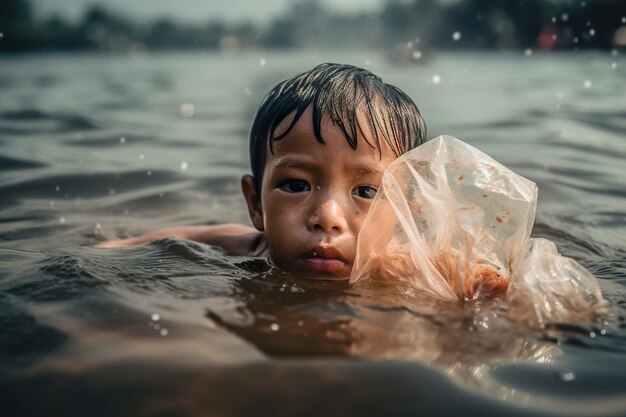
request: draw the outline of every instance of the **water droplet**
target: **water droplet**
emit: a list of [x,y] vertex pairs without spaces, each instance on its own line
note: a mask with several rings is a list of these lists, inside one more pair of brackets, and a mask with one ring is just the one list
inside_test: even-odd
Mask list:
[[244,93],[248,96],[252,95],[251,94],[251,93],[250,89],[246,87],[244,90]]
[[433,84],[435,84],[436,85],[441,83],[441,76],[437,74],[435,74],[434,76],[433,74],[432,80]]
[[180,166],[180,168],[182,171],[186,171],[188,168],[188,163],[184,161],[183,161]]
[[607,332],[606,329],[601,329],[600,332],[601,335],[606,335]]
[[125,137],[120,137],[120,142],[121,144],[125,144],[126,140]]
[[565,22],[568,21],[569,17],[570,16],[566,13],[563,13],[561,16],[561,20]]
[[590,338],[594,338],[596,337],[596,333],[594,332],[590,332],[589,334]]
[[57,192],[60,191],[60,186],[56,186],[55,188]]
[[151,316],[151,320],[154,321],[159,321],[160,319],[160,315],[157,313],[153,313]]
[[125,210],[124,211],[124,215],[129,215],[129,213],[130,213],[128,209],[127,209]]
[[2,39],[4,35],[3,32],[0,32],[0,39]]
[[578,37],[575,37],[574,39],[574,43],[578,43],[579,40]]
[[168,329],[164,328],[160,330],[160,335],[164,337],[168,335]]
[[66,220],[64,217],[60,217],[59,220],[60,223],[63,224],[67,221]]
[[144,155],[145,154],[140,154],[139,157],[140,160],[143,160],[145,158]]
[[101,224],[99,223],[96,224],[96,229],[99,229],[97,230],[101,229]]
[[151,176],[152,174],[153,173],[149,170],[148,172],[147,170],[147,176]]
[[304,324],[302,320],[299,320],[297,323],[298,326],[303,326],[303,324]]
[[277,323],[273,323],[270,325],[270,329],[273,331],[277,331],[281,328],[280,327]]
[[553,16],[551,19],[552,23],[555,23],[556,21],[556,17]]
[[584,87],[588,89],[592,87],[592,83],[591,80],[585,80],[584,83]]
[[595,36],[595,31],[594,29],[590,29],[589,31],[589,35],[591,36]]
[[572,371],[563,371],[558,373],[558,377],[561,381],[566,382],[571,382],[575,380],[576,378],[576,376],[574,372]]
[[529,48],[528,47],[525,51],[525,55],[527,56],[531,56],[533,54],[533,50]]
[[365,60],[365,65],[368,66],[371,64],[371,61],[368,59]]
[[622,23],[626,23],[626,17],[622,17],[621,19]]
[[320,186],[316,186],[316,191],[321,191],[321,187]]
[[617,68],[617,64],[618,63],[614,62],[611,64],[611,68],[613,69],[616,69]]
[[611,52],[611,55],[615,57],[618,56],[618,51],[615,49],[614,48]]
[[189,118],[193,116],[195,111],[195,106],[189,103],[185,103],[180,105],[180,110],[179,110],[182,117]]
[[561,92],[560,91],[557,95],[557,98],[560,100],[562,100],[564,96],[565,95]]
[[417,50],[412,53],[413,58],[417,60],[421,59],[422,55],[421,51]]
[[413,47],[413,43],[414,42],[410,41],[408,42],[407,43],[407,48],[411,48]]
[[259,62],[261,66],[265,66],[266,64],[266,60],[265,58],[261,58]]
[[460,40],[461,38],[461,33],[459,31],[455,31],[452,35],[452,38],[455,42]]

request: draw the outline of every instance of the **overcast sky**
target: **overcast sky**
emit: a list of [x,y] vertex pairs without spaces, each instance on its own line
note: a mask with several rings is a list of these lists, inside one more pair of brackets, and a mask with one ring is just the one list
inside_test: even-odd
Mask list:
[[[39,14],[47,14],[54,12],[71,19],[75,19],[81,16],[86,7],[94,3],[104,4],[109,9],[132,15],[140,18],[151,19],[158,16],[169,16],[181,21],[194,22],[201,22],[218,18],[230,21],[237,21],[250,20],[258,22],[264,22],[282,12],[291,4],[300,0],[137,0],[32,0]],[[379,9],[385,0],[319,0],[332,11],[347,12],[370,11]]]

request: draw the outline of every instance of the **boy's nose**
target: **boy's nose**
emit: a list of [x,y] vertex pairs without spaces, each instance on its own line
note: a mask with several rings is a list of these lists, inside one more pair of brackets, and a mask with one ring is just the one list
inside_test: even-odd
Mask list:
[[312,214],[309,219],[308,224],[309,230],[314,230],[323,231],[327,233],[333,232],[337,233],[341,233],[347,230],[348,226],[344,210],[342,203],[335,199],[330,198],[324,200],[314,209]]

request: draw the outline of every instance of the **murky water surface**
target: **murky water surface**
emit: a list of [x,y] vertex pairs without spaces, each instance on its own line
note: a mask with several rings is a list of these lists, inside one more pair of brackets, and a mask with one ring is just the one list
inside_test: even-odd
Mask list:
[[[0,57],[0,415],[268,415],[457,415],[472,410],[481,415],[624,415],[626,411],[626,175],[626,59],[606,53],[542,54],[441,54],[422,66],[394,66],[376,52],[351,52],[252,55],[171,54],[141,56],[55,55]],[[611,307],[605,321],[579,324],[562,323],[540,331],[509,322],[503,303],[436,304],[397,284],[310,282],[270,273],[262,260],[226,256],[216,248],[167,238],[141,247],[99,251],[91,246],[104,239],[129,236],[171,225],[248,222],[238,178],[247,171],[247,132],[257,104],[275,82],[325,60],[366,66],[406,91],[417,103],[429,124],[429,137],[451,133],[539,184],[540,197],[534,235],[554,240],[563,254],[575,258],[595,274]]]

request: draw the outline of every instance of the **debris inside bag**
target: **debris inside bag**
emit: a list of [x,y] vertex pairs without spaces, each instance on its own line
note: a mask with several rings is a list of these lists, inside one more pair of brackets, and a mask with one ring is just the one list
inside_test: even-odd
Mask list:
[[[367,277],[408,281],[421,292],[443,300],[469,300],[498,295],[520,301],[520,294],[532,294],[531,299],[523,301],[532,304],[534,322],[544,322],[561,307],[565,308],[572,303],[554,301],[559,297],[584,298],[586,305],[595,308],[604,304],[596,279],[583,268],[562,268],[564,258],[570,264],[575,262],[554,252],[541,257],[534,256],[528,251],[546,246],[530,244],[536,239],[529,239],[534,220],[537,198],[537,186],[531,181],[516,174],[484,153],[450,136],[440,136],[403,155],[387,167],[380,187],[360,232],[351,282]],[[554,281],[556,275],[560,284],[551,284],[547,293],[536,289],[547,287],[542,281]],[[529,259],[541,259],[541,265],[529,264]]]

